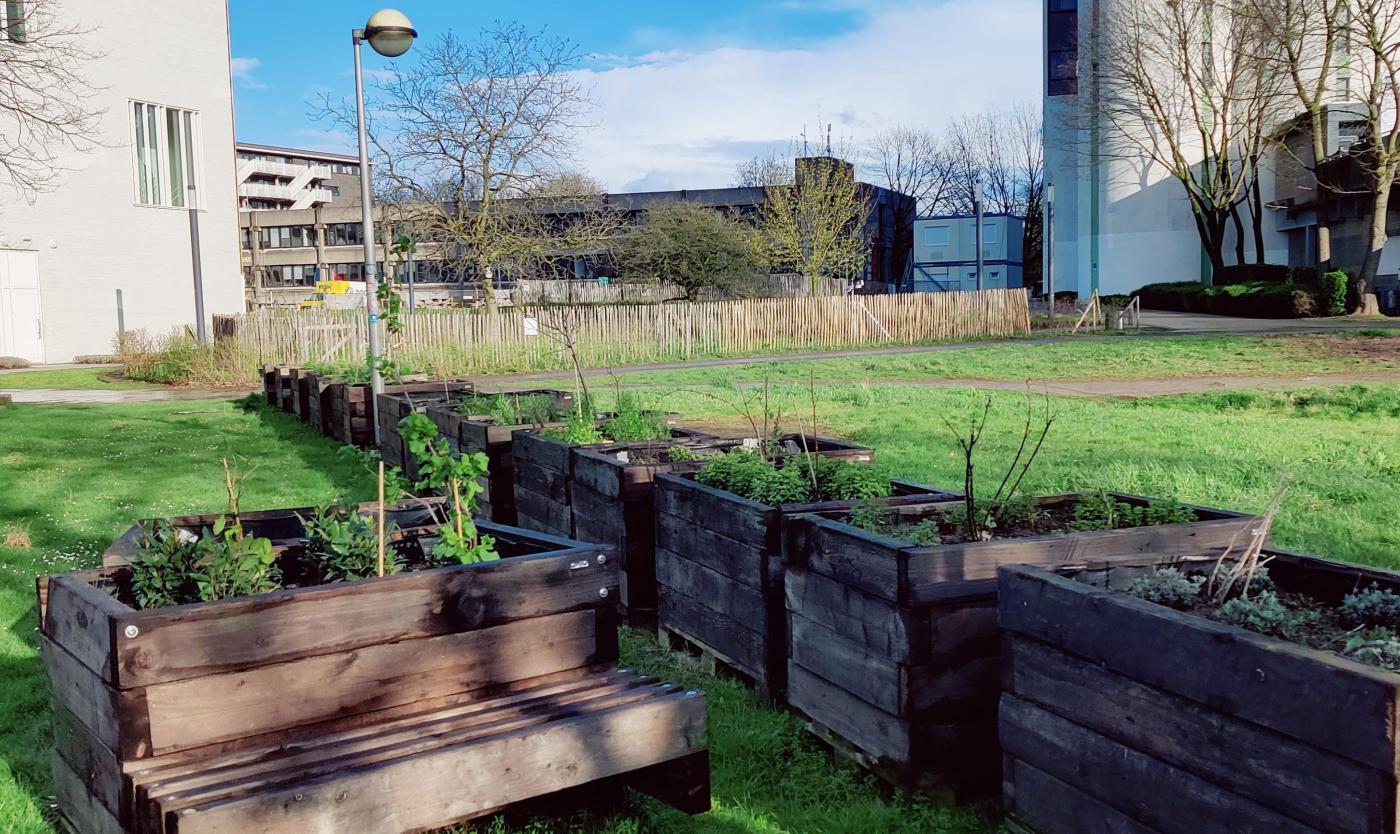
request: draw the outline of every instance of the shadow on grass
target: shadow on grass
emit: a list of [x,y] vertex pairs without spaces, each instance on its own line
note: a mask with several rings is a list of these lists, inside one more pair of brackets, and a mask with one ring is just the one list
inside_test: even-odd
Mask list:
[[[8,630],[20,645],[0,656],[0,781],[4,781],[3,770],[8,769],[16,796],[4,797],[8,815],[48,819],[51,823],[52,785],[49,759],[52,740],[51,720],[48,702],[49,685],[39,653],[37,633],[37,604],[17,620],[9,624]],[[18,804],[29,804],[29,814],[21,810]],[[6,820],[6,824],[20,824],[19,820]]]

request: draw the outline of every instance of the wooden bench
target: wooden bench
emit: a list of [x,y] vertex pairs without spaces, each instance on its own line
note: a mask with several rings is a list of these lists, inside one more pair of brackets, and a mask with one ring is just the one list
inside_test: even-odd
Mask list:
[[482,565],[444,568],[166,609],[134,610],[108,591],[128,580],[129,568],[119,566],[40,579],[39,590],[45,661],[51,680],[55,731],[54,780],[57,803],[68,826],[80,834],[299,834],[316,831],[396,834],[437,829],[532,801],[566,813],[579,795],[628,785],[694,814],[710,808],[704,695],[616,668],[618,563],[608,550],[482,523],[482,528],[522,554]]

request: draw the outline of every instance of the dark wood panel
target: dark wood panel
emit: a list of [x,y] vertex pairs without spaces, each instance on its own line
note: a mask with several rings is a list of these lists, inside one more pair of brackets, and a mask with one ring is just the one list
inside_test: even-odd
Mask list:
[[43,631],[53,641],[105,680],[111,681],[116,677],[113,663],[115,633],[118,628],[124,628],[133,611],[106,592],[89,583],[98,579],[97,571],[83,574],[54,576],[49,579]]
[[1395,722],[1398,678],[1392,674],[1282,640],[1273,639],[1029,568],[1007,567],[1001,573],[999,617],[1003,629],[1040,640],[1139,681],[1261,725],[1394,775],[1396,771]]
[[746,627],[762,633],[769,629],[766,602],[761,592],[748,586],[736,583],[710,568],[663,549],[657,549],[657,577],[660,587],[673,589],[685,596],[705,602],[708,608],[728,615]]
[[658,622],[661,627],[671,629],[691,640],[699,642],[719,655],[720,659],[752,678],[762,686],[768,686],[770,677],[766,655],[767,648],[765,635],[740,623],[730,616],[706,607],[703,602],[688,597],[673,589],[661,586],[658,595]]
[[1157,834],[1155,830],[1141,824],[1119,811],[1030,765],[1008,757],[1004,781],[1003,800],[1007,815],[1014,821],[1028,826],[1039,834]]
[[119,820],[98,801],[87,789],[82,779],[55,751],[51,756],[51,761],[55,798],[66,820],[77,834],[125,834]]
[[658,512],[655,517],[655,547],[680,554],[712,569],[736,582],[757,590],[762,590],[768,586],[769,577],[781,566],[779,554],[769,552],[762,541],[740,541],[730,538],[680,517]]
[[909,723],[875,708],[796,663],[788,663],[788,699],[791,706],[818,722],[877,760],[884,760],[907,768],[914,755]]

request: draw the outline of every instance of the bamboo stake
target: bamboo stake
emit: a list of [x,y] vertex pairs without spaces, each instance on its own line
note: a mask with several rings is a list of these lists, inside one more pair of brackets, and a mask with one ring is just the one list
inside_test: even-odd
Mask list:
[[378,576],[385,577],[386,538],[385,513],[385,466],[382,458],[378,464],[378,507],[377,528]]

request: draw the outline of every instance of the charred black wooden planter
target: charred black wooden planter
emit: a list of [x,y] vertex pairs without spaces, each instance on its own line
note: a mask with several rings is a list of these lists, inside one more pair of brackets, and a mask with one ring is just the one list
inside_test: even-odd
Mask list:
[[[1001,638],[996,622],[996,570],[1006,564],[1157,563],[1160,553],[1201,553],[1247,543],[1258,518],[1196,507],[1197,522],[1092,532],[1074,532],[927,547],[846,524],[847,512],[822,512],[792,519],[785,532],[786,606],[791,628],[788,701],[812,719],[811,730],[853,753],[871,770],[902,787],[920,788],[935,780],[963,795],[993,792],[1002,763],[995,739]],[[909,502],[895,511],[911,524],[960,506],[960,502]],[[1074,501],[1075,495],[1036,499],[1046,507]],[[1143,499],[1115,494],[1116,499],[1142,505]]]
[[[1325,652],[1159,606],[1118,591],[1146,569],[1114,566],[1105,572],[1006,567],[1000,573],[999,619],[1007,635],[1006,688],[1000,707],[1000,738],[1007,757],[1003,796],[1009,816],[1043,834],[1091,831],[1366,832],[1393,834],[1397,831],[1397,714],[1400,710],[1400,675]],[[1346,594],[1372,583],[1400,592],[1400,574],[1293,554],[1279,554],[1267,567],[1277,586],[1335,604]]]
[[[441,436],[447,439],[455,451],[464,454],[485,453],[489,460],[489,470],[477,503],[481,516],[503,524],[514,524],[518,522],[514,493],[514,471],[512,455],[512,434],[519,429],[556,427],[563,424],[535,425],[498,425],[490,416],[462,414],[453,402],[431,405],[426,414],[437,424]],[[562,405],[573,401],[573,395],[564,391],[540,389],[509,393],[522,395],[549,395]]]
[[408,478],[415,480],[419,477],[417,461],[409,451],[398,430],[399,421],[413,413],[426,414],[430,407],[446,403],[466,393],[470,393],[475,389],[471,383],[462,381],[431,383],[435,387],[422,391],[419,386],[397,386],[388,388],[377,399],[377,409],[379,424],[379,448],[386,465],[400,467]]

